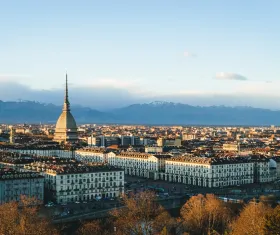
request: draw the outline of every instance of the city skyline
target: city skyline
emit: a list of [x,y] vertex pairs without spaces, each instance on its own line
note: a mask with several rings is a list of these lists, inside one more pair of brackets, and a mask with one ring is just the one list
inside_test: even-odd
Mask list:
[[49,103],[60,104],[63,96],[64,74],[67,69],[69,76],[72,103],[100,109],[107,109],[120,107],[135,103],[151,102],[157,100],[179,102],[194,105],[225,105],[230,106],[247,105],[275,109],[280,109],[278,90],[280,70],[277,65],[279,41],[278,8],[280,3],[276,1],[265,2],[261,1],[237,1],[229,3],[222,1],[200,3],[188,1],[179,1],[175,3],[160,1],[132,3],[127,1],[104,3],[93,1],[85,1],[81,4],[67,1],[39,3],[32,1],[9,3],[1,3],[0,12],[1,17],[0,28],[4,35],[0,40],[1,57],[0,62],[0,100],[33,100]]

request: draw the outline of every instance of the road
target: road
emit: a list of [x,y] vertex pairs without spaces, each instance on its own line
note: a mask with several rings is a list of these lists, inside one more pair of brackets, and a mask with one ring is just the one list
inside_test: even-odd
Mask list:
[[218,196],[221,196],[237,198],[257,198],[262,195],[266,195],[273,194],[280,197],[280,181],[272,183],[272,182],[268,183],[256,184],[258,183],[248,185],[232,186],[228,187],[212,188],[206,188],[178,183],[169,182],[157,180],[156,181],[151,179],[142,178],[138,177],[126,176],[125,181],[129,183],[130,187],[125,189],[136,193],[137,192],[142,191],[149,186],[154,186],[160,188],[164,188],[165,192],[167,192],[171,195],[188,195],[192,196],[200,193],[203,194],[208,194],[206,193],[214,194]]
[[59,205],[59,204],[52,207],[45,207],[41,208],[40,212],[39,212],[41,216],[45,216],[51,218],[57,218],[70,216],[77,215],[84,213],[95,212],[102,210],[110,209],[118,207],[122,205],[120,201],[116,199],[112,201],[111,200],[91,201],[86,202],[82,203],[69,203],[66,205]]
[[[95,219],[104,217],[108,216],[108,215],[112,210],[124,208],[125,207],[121,205],[117,206],[119,207],[100,210],[90,210],[87,212],[82,212],[74,214],[70,214],[66,216],[60,216],[53,218],[53,223],[57,224],[58,223],[64,223],[76,221],[81,220],[91,219]],[[170,210],[170,209],[179,208],[185,203],[186,199],[186,198],[179,196],[170,196],[172,197],[164,198],[159,198],[157,199],[158,203],[162,205],[165,209]]]

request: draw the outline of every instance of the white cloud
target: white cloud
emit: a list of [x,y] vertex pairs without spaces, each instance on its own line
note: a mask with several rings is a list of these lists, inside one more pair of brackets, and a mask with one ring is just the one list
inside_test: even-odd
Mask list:
[[220,80],[233,80],[244,81],[248,80],[245,76],[238,74],[234,73],[220,72],[218,74],[217,72],[214,78]]
[[127,81],[122,79],[122,80],[114,78],[101,78],[103,79],[98,79],[94,81],[94,82],[90,84],[95,87],[106,87],[123,88],[129,88],[134,87],[137,81],[133,80],[129,80]]
[[184,51],[183,55],[185,56],[183,57],[196,57],[197,55],[193,53],[188,51]]
[[[76,104],[88,107],[92,107],[101,110],[121,107],[136,103],[142,103],[151,102],[157,100],[164,100],[174,102],[178,102],[193,105],[200,105],[204,106],[213,105],[222,105],[233,106],[246,105],[255,107],[280,108],[279,102],[280,96],[277,90],[278,85],[274,83],[254,83],[253,87],[251,83],[246,83],[233,89],[229,93],[227,89],[212,90],[200,88],[186,89],[170,89],[169,91],[159,92],[156,86],[147,86],[149,87],[138,86],[140,82],[138,83],[126,81],[119,82],[118,79],[97,79],[95,86],[93,82],[78,86],[73,84],[69,89],[70,101],[72,105]],[[64,93],[64,88],[62,85],[60,88],[47,90],[33,89],[15,82],[0,81],[0,100],[11,100],[15,101],[19,99],[26,100],[32,100],[47,103],[62,105]]]
[[30,78],[31,77],[27,75],[15,74],[0,74],[0,81],[11,82],[15,82],[13,81],[17,82],[18,80]]

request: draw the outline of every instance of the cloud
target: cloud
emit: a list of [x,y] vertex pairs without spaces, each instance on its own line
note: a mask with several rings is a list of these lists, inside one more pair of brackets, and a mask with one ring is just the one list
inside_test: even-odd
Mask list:
[[196,57],[197,55],[193,53],[188,51],[184,51],[183,55],[185,56],[183,57]]
[[0,81],[7,81],[5,82],[17,81],[17,80],[30,78],[31,77],[27,75],[17,74],[0,74]]
[[[126,87],[106,86],[104,84],[101,86],[86,85],[77,87],[78,86],[73,85],[69,87],[69,92],[71,105],[79,105],[94,108],[100,110],[105,110],[122,107],[137,103],[146,103],[158,100],[164,100],[172,102],[178,102],[193,105],[207,106],[214,105],[239,106],[250,106],[263,108],[280,109],[280,105],[278,101],[280,98],[280,94],[278,94],[275,84],[264,83],[253,86],[244,82],[244,86],[238,88],[229,92],[225,90],[214,91],[204,90],[191,90],[181,91],[177,90],[173,92],[172,90],[160,93],[159,94],[154,86],[149,93],[147,88],[144,93],[138,93]],[[64,94],[64,87],[56,89],[43,90],[41,89],[33,89],[27,86],[14,82],[0,81],[0,100],[7,101],[27,100],[45,103],[51,103],[62,106]]]
[[92,86],[97,87],[106,87],[121,88],[125,88],[129,89],[134,87],[137,83],[137,81],[135,80],[126,80],[128,81],[121,79],[123,80],[112,78],[104,78],[100,79],[96,79],[92,85]]
[[244,81],[248,80],[247,78],[242,75],[234,73],[220,72],[218,74],[217,72],[214,78],[220,80],[233,80]]
[[[124,106],[133,103],[138,103],[141,99],[139,93],[133,92],[129,89],[118,87],[92,86],[78,86],[80,87],[74,86],[69,86],[69,91],[70,101],[71,105],[81,105],[86,107],[90,107],[102,110],[118,107]],[[53,89],[46,90],[40,89],[33,89],[25,85],[20,84],[12,81],[0,81],[0,100],[7,101],[14,101],[23,100],[36,101],[44,103],[51,103],[57,105],[62,105],[64,98],[64,87]]]

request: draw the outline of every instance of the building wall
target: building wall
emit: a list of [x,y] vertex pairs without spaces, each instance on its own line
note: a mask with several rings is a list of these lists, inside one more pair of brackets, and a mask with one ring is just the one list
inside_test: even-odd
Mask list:
[[176,182],[205,187],[218,187],[234,185],[249,184],[254,182],[254,174],[253,163],[229,164],[214,165],[206,164],[194,164],[196,163],[170,161],[166,160],[165,178],[167,181]]
[[163,152],[163,148],[158,146],[149,146],[145,147],[145,152],[148,153],[162,153]]
[[256,161],[254,164],[254,182],[259,183],[269,182],[273,180],[273,178],[270,174],[270,170],[269,161],[265,161],[261,162]]
[[108,197],[117,197],[121,196],[124,192],[124,172],[122,171],[91,172],[87,173],[69,174],[55,174],[48,171],[44,173],[46,178],[46,188],[50,193],[52,199],[58,203],[64,203],[78,201],[85,201],[92,200],[99,196],[103,198]]
[[24,154],[35,154],[39,156],[53,156],[69,158],[73,158],[75,156],[75,152],[74,151],[58,150],[49,150],[31,149],[9,149],[9,151],[14,152],[16,152]]
[[236,151],[237,153],[238,149],[238,144],[233,143],[231,144],[223,144],[223,150],[226,151]]
[[[0,179],[0,204],[1,204],[13,201],[20,201],[20,195],[24,195],[28,197],[33,197],[37,199],[39,204],[43,203],[44,197],[44,178],[40,177],[41,178],[35,177],[33,178],[11,179]],[[21,175],[27,175],[24,173],[18,173]]]
[[107,155],[108,157],[108,164],[114,166],[124,169],[125,174],[130,175],[138,176],[148,178],[158,179],[159,167],[159,160],[155,157],[151,155],[150,154],[148,158],[141,157],[137,157],[137,153],[135,153],[134,157],[133,155],[129,156],[115,155],[117,154],[111,152]]
[[105,152],[89,151],[84,151],[80,150],[82,151],[76,151],[75,154],[75,158],[84,162],[90,162],[103,163],[107,163],[107,154]]

